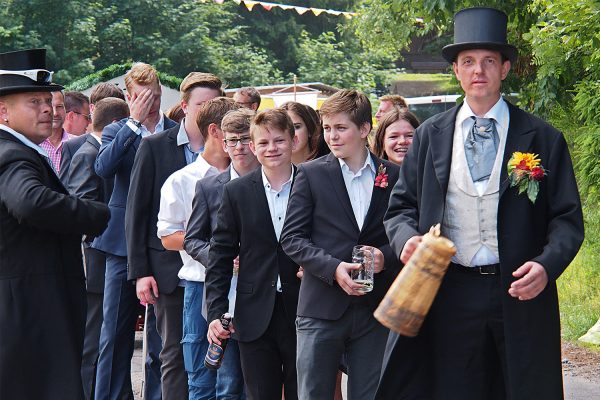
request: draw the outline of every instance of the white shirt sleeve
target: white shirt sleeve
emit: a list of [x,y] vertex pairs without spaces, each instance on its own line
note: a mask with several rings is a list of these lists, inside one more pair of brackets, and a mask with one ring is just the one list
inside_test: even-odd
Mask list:
[[179,178],[180,174],[176,172],[166,180],[161,189],[160,205],[157,223],[157,236],[160,238],[167,236],[179,231],[184,232],[186,220],[182,182]]

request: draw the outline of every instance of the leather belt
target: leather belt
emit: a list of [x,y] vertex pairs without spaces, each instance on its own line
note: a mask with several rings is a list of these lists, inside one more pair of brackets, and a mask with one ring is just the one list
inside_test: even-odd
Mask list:
[[496,275],[500,273],[500,264],[493,264],[469,267],[454,263],[449,264],[455,267],[456,270],[467,273],[485,275]]

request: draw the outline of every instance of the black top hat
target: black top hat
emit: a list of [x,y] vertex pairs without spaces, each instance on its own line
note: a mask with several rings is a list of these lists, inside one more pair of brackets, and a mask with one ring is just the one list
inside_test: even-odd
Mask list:
[[442,50],[443,57],[450,63],[454,62],[459,52],[471,49],[486,49],[499,51],[505,57],[514,63],[517,57],[517,48],[507,43],[507,15],[503,12],[497,9],[481,7],[475,7],[461,10],[455,14],[454,21],[454,44],[445,46]]
[[[15,51],[0,54],[0,95],[27,92],[46,92],[62,90],[62,86],[51,83],[51,80],[45,72],[46,68],[46,49],[30,49],[28,50]],[[5,71],[13,71],[21,73],[21,75],[9,73]],[[27,71],[24,76],[23,71]]]

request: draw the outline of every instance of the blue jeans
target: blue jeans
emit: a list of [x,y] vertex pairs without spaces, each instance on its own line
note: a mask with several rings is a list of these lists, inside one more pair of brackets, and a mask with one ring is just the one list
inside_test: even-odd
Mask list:
[[230,340],[225,351],[225,357],[221,366],[217,372],[204,367],[204,358],[208,349],[207,330],[207,321],[201,316],[204,282],[187,281],[184,294],[183,327],[183,337],[182,342],[185,367],[188,374],[189,400],[232,399],[240,400],[244,399],[243,390],[243,377],[240,364],[237,342]]

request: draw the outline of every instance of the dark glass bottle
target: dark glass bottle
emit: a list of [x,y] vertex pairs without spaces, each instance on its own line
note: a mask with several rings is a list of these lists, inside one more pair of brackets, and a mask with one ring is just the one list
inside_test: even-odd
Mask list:
[[[204,362],[206,368],[214,370],[218,369],[221,365],[226,347],[228,339],[220,339],[221,345],[212,342],[209,346]],[[229,327],[232,320],[231,314],[226,313],[221,316],[220,320],[221,324],[225,330],[229,330]]]

